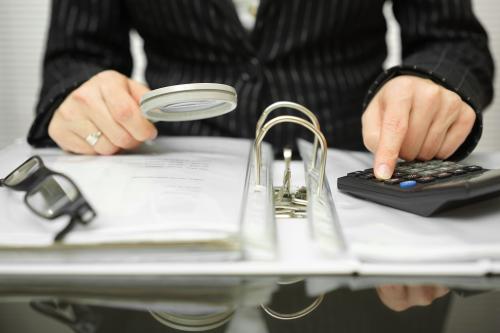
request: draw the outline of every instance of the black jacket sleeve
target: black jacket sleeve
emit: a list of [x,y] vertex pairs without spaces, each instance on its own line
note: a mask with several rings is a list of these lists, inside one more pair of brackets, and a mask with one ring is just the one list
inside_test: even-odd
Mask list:
[[394,14],[401,27],[402,51],[402,65],[392,68],[381,74],[369,90],[365,103],[365,108],[376,93],[387,81],[399,75],[414,75],[430,79],[455,92],[475,110],[477,116],[475,125],[464,143],[453,155],[450,159],[459,160],[465,158],[476,146],[481,136],[482,130],[482,111],[491,103],[493,96],[493,87],[494,65],[488,46],[487,34],[475,16],[472,7],[471,0],[393,0],[393,6]]
[[54,112],[67,96],[80,85],[99,72],[110,69],[116,70],[126,75],[130,75],[132,64],[129,41],[129,22],[123,1],[117,0],[80,0],[76,1],[60,0],[53,0],[52,4],[50,24],[46,49],[43,66],[43,80],[35,118],[28,135],[28,142],[32,145],[39,147],[54,145],[47,132],[48,126]]

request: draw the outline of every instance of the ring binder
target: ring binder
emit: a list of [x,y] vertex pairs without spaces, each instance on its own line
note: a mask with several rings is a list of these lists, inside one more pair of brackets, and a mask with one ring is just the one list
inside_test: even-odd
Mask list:
[[[309,170],[306,162],[311,155],[310,148],[310,144],[304,140],[298,140],[298,146],[301,157],[304,161],[304,168],[306,173],[308,198],[307,215],[313,238],[318,246],[325,252],[334,256],[345,250],[345,240],[342,233],[337,213],[335,207],[330,187],[328,181],[324,181],[322,188],[319,188],[319,181],[321,174],[319,175],[313,170]],[[315,191],[318,187],[321,191]]]
[[[271,112],[282,108],[286,108],[298,111],[306,115],[310,119],[312,124],[320,131],[320,124],[318,119],[312,111],[301,105],[293,102],[284,101],[280,101],[272,104],[265,109],[262,114],[259,118],[256,127],[256,139],[261,130],[261,129]],[[318,141],[317,137],[315,137],[314,141],[313,156],[311,165],[311,169],[315,167],[317,157]]]
[[[275,217],[280,218],[302,218],[306,217],[307,197],[306,188],[302,187],[297,191],[293,193],[290,193],[290,176],[289,169],[286,170],[283,181],[283,186],[274,189]],[[256,127],[256,139],[262,130],[262,127],[266,121],[271,112],[282,108],[286,108],[301,112],[307,116],[312,124],[320,131],[320,125],[317,117],[307,108],[297,103],[286,101],[280,101],[272,104],[265,109],[259,118]],[[313,155],[309,169],[312,170],[316,167],[318,146],[318,139],[315,135],[314,142]],[[291,151],[290,149],[288,159],[285,155],[285,162],[291,160]],[[285,147],[284,154],[286,155],[288,150]]]
[[279,116],[269,121],[262,126],[255,140],[254,145],[255,169],[256,186],[261,186],[261,173],[262,160],[261,145],[264,138],[268,131],[275,126],[282,123],[294,123],[303,126],[315,135],[318,140],[319,140],[322,152],[320,164],[319,179],[317,191],[319,195],[324,184],[327,152],[327,144],[324,136],[317,127],[314,126],[309,122],[301,118],[294,116]]
[[[337,215],[328,183],[325,177],[327,154],[327,142],[320,128],[318,119],[310,110],[299,104],[285,101],[281,101],[273,104],[266,108],[256,124],[256,136],[253,147],[255,178],[254,192],[262,192],[264,187],[269,187],[269,177],[266,173],[266,186],[262,182],[262,172],[263,168],[262,157],[262,143],[269,130],[278,124],[287,123],[292,123],[303,126],[315,135],[314,144],[311,152],[309,148],[305,148],[305,142],[299,140],[299,150],[304,163],[307,186],[306,194],[307,202],[307,217],[311,230],[312,238],[316,240],[319,248],[328,253],[334,255],[345,249],[345,242],[341,233]],[[284,115],[265,121],[270,113],[280,108],[289,108],[300,112],[306,115],[310,121],[296,116]],[[302,214],[294,215],[296,207],[291,203],[287,203],[289,207],[289,218],[305,216]],[[275,202],[277,197],[273,196],[274,208],[280,208],[280,213],[284,212],[283,202]],[[318,143],[321,148],[319,171],[317,165]]]

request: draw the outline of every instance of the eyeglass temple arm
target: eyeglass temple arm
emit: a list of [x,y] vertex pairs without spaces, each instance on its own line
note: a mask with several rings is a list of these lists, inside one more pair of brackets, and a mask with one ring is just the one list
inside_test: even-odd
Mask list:
[[0,187],[3,187],[4,185],[5,179],[1,179],[0,177]]
[[79,222],[79,218],[77,217],[72,217],[68,224],[62,230],[57,233],[54,239],[54,242],[58,243],[59,242],[73,229],[77,222]]

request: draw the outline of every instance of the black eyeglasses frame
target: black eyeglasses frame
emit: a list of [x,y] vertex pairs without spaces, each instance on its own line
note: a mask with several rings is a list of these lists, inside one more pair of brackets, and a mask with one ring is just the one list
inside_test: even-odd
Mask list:
[[[57,233],[54,239],[55,242],[60,242],[74,227],[78,223],[87,225],[98,215],[84,197],[79,188],[71,178],[62,173],[54,171],[46,167],[40,156],[36,155],[29,158],[10,173],[4,178],[0,180],[0,187],[5,187],[15,191],[19,191],[26,192],[24,199],[25,205],[36,215],[47,220],[53,220],[66,215],[70,216],[70,221],[62,230]],[[44,215],[31,206],[28,201],[28,197],[35,192],[40,184],[50,176],[58,176],[63,178],[73,186],[76,192],[76,198],[59,210],[56,214],[49,216]],[[17,184],[13,185],[7,185],[5,181],[21,168],[32,160],[36,160],[39,165],[38,169]]]

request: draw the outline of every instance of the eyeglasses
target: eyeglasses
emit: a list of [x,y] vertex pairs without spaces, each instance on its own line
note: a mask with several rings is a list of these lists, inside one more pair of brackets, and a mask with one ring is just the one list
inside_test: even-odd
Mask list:
[[39,156],[33,156],[18,167],[5,178],[0,180],[0,187],[5,187],[13,190],[26,192],[24,199],[25,204],[37,215],[48,220],[53,220],[64,215],[69,215],[71,218],[69,222],[55,237],[56,242],[61,241],[74,227],[78,223],[87,224],[93,220],[97,214],[83,196],[74,182],[68,177],[63,174],[55,172],[47,168]]

